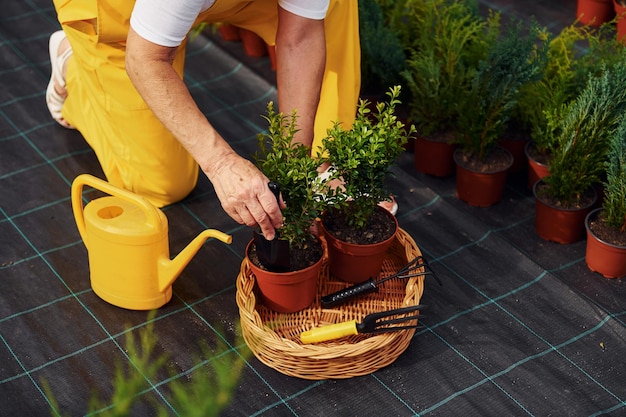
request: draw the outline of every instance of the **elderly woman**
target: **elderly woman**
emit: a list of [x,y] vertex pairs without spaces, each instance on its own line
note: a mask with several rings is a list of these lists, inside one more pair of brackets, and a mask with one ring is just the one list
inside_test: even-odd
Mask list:
[[224,210],[237,222],[251,226],[259,226],[270,240],[281,223],[280,210],[263,174],[246,159],[236,154],[198,108],[182,80],[187,35],[192,27],[201,22],[230,23],[257,33],[269,44],[276,45],[278,97],[279,110],[287,114],[297,110],[299,131],[296,140],[313,147],[318,146],[332,122],[338,120],[349,126],[353,121],[360,85],[360,56],[358,26],[358,6],[356,0],[135,0],[100,0],[87,2],[54,0],[62,30],[53,34],[50,40],[52,75],[46,96],[51,115],[64,127],[78,129],[95,152],[109,182],[142,195],[159,207],[181,200],[196,186],[199,168],[212,183]]

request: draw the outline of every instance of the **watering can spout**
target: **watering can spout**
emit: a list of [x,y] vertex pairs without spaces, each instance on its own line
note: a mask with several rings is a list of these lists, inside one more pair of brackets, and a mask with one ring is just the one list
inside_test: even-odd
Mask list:
[[207,229],[202,232],[195,238],[176,256],[171,260],[165,257],[159,259],[158,271],[159,285],[159,290],[162,291],[171,286],[176,279],[207,239],[211,238],[215,238],[229,245],[232,241],[232,236],[215,229]]

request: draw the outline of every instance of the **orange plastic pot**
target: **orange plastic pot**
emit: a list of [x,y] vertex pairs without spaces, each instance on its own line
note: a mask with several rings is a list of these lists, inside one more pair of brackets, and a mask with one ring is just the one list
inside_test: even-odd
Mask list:
[[508,171],[510,173],[518,173],[523,172],[527,165],[526,159],[525,150],[528,140],[523,139],[511,138],[505,138],[499,141],[499,146],[500,146],[506,149],[512,154],[513,158],[513,162],[511,166]]
[[417,171],[427,174],[439,177],[448,177],[454,175],[455,171],[455,165],[453,157],[456,145],[447,142],[439,141],[421,137],[416,137],[414,145],[414,166]]
[[540,180],[533,186],[533,191],[535,198],[535,226],[537,234],[543,239],[563,244],[567,244],[574,243],[583,239],[585,234],[585,218],[593,208],[597,200],[597,194],[594,188],[594,200],[589,206],[575,209],[565,209],[550,205],[537,196],[537,188],[544,182]]
[[626,6],[623,6],[614,0],[614,8],[616,16],[617,16],[616,21],[616,32],[617,40],[626,45]]
[[525,145],[525,152],[528,162],[528,188],[532,190],[536,182],[545,177],[549,175],[549,169],[547,165],[536,160],[532,157],[529,151],[530,147],[533,143],[529,142]]
[[459,159],[460,154],[457,150],[454,155],[456,166],[456,185],[458,198],[472,206],[481,207],[488,207],[500,201],[502,198],[506,182],[508,171],[513,162],[513,158],[508,150],[502,148],[502,150],[509,154],[510,163],[507,168],[496,172],[481,172],[472,170],[465,167],[460,164]]
[[615,15],[615,9],[613,4],[613,0],[577,0],[577,10],[576,15],[580,22],[580,23],[591,26],[599,26],[612,20]]
[[391,218],[395,224],[395,230],[393,235],[387,239],[381,242],[373,244],[355,244],[343,241],[333,236],[324,226],[323,221],[319,222],[327,244],[329,270],[332,276],[341,280],[352,283],[360,283],[364,282],[370,278],[375,278],[379,276],[387,251],[393,242],[397,233],[398,227],[397,219],[384,208],[378,208]]
[[235,26],[230,24],[225,23],[218,26],[218,30],[221,36],[224,41],[239,41],[240,37],[239,28]]
[[[256,284],[260,298],[260,302],[271,310],[281,313],[293,313],[304,309],[310,306],[313,302],[317,293],[319,275],[322,266],[323,256],[319,261],[307,268],[298,271],[288,272],[271,272],[258,267],[248,259],[247,261],[250,268],[256,279]],[[247,256],[254,241],[251,239],[246,248],[246,256]]]
[[587,237],[585,261],[589,269],[602,275],[606,278],[615,278],[626,277],[626,247],[622,246],[617,246],[602,240],[594,234],[590,228],[590,221],[596,218],[603,208],[598,208],[589,212],[585,219],[585,225]]
[[239,33],[245,53],[249,56],[254,57],[262,57],[268,55],[267,45],[265,41],[258,35],[256,33],[246,29],[240,28]]

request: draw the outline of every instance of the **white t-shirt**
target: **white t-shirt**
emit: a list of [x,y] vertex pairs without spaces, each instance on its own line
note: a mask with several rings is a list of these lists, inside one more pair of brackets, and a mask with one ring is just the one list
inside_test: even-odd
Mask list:
[[[130,21],[131,27],[143,38],[159,45],[170,47],[175,47],[179,45],[189,32],[198,15],[209,8],[216,0],[137,0],[132,13]],[[329,0],[278,0],[278,5],[291,13],[307,18],[319,20],[324,19],[329,5]]]

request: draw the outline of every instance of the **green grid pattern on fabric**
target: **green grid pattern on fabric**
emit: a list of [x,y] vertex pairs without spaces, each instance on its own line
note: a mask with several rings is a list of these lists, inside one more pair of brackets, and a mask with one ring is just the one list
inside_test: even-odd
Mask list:
[[[605,280],[588,270],[584,262],[584,242],[564,246],[543,241],[534,234],[533,200],[522,178],[509,178],[503,201],[490,209],[469,208],[454,196],[454,179],[438,179],[419,174],[413,169],[411,152],[401,157],[391,184],[400,205],[397,221],[412,235],[444,286],[427,279],[423,302],[430,307],[408,350],[392,365],[366,377],[334,381],[310,381],[284,376],[251,357],[246,362],[237,391],[224,415],[270,416],[371,415],[417,416],[440,415],[577,415],[623,415],[626,409],[626,285],[620,280]],[[49,79],[48,36],[59,27],[51,2],[41,0],[7,1],[0,19],[0,264],[0,415],[50,416],[50,403],[42,384],[48,380],[64,415],[84,414],[92,391],[110,394],[115,364],[129,362],[123,339],[152,324],[159,337],[157,350],[169,353],[168,369],[174,371],[148,380],[133,415],[153,415],[152,402],[159,404],[171,415],[181,415],[166,397],[172,380],[183,380],[221,355],[244,356],[245,345],[234,343],[238,318],[234,283],[251,230],[235,223],[223,213],[209,180],[201,177],[195,191],[184,201],[166,208],[172,255],[177,254],[201,229],[216,228],[234,236],[232,246],[209,240],[175,282],[173,299],[149,321],[147,313],[116,308],[97,297],[90,287],[87,254],[74,223],[69,197],[72,178],[84,172],[103,177],[96,158],[78,132],[62,129],[50,117],[45,106],[45,89]],[[268,100],[276,100],[276,86],[263,72],[267,59],[246,60],[217,38],[201,36],[189,44],[185,80],[203,112],[239,153],[250,158],[256,149],[256,134],[264,128],[263,114]],[[571,20],[575,2],[503,1],[480,1],[481,7],[492,7],[514,16],[527,17],[542,10],[548,14],[541,23],[555,28]],[[199,341],[222,341],[227,348],[194,364]]]

